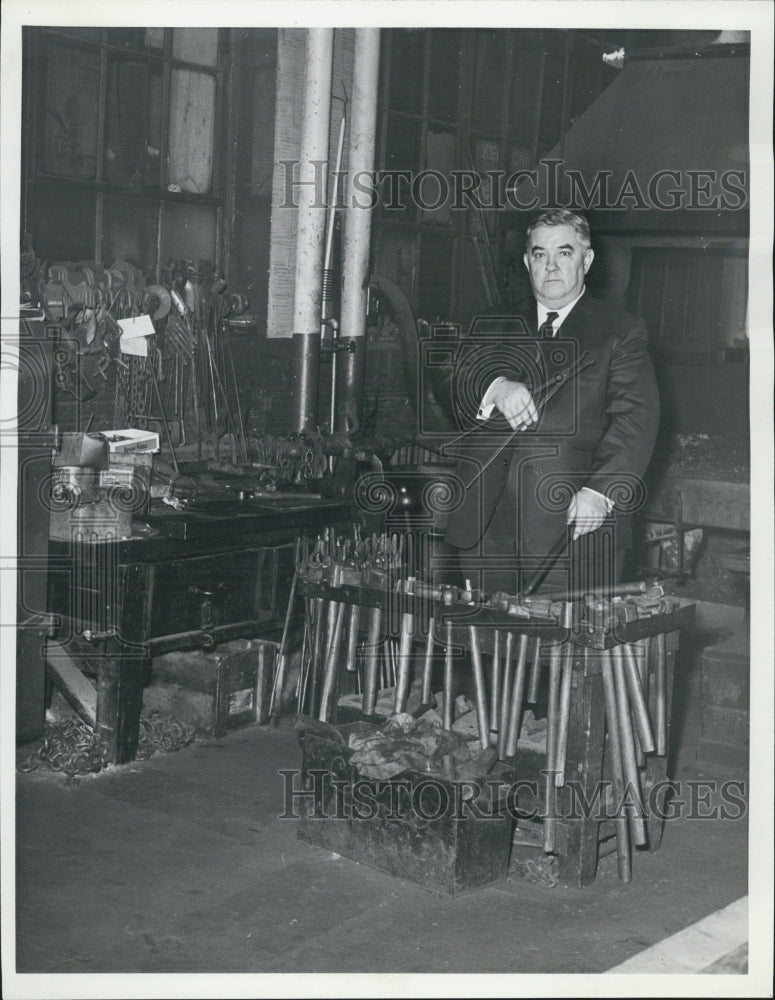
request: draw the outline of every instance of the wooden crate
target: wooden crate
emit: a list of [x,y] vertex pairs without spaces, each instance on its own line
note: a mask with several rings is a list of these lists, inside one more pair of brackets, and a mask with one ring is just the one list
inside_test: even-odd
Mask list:
[[263,639],[237,639],[224,644],[211,652],[196,650],[171,652],[155,658],[152,665],[152,678],[142,697],[145,710],[158,708],[212,736],[222,737],[230,730],[254,723],[263,724],[267,722],[277,644]]

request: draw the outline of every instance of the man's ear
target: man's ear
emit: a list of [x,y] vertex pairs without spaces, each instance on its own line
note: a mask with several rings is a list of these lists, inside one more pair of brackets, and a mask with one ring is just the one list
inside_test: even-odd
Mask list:
[[584,251],[583,265],[584,263],[584,273],[586,274],[591,266],[594,259],[594,250],[591,248],[589,248]]
[[529,271],[529,260],[527,252],[523,254],[523,262],[527,270]]

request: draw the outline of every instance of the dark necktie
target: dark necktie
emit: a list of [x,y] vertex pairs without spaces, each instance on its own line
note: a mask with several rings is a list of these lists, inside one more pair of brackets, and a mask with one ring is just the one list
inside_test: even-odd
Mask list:
[[554,335],[553,323],[557,320],[559,313],[553,311],[548,313],[544,322],[538,329],[538,336],[545,338],[552,338]]

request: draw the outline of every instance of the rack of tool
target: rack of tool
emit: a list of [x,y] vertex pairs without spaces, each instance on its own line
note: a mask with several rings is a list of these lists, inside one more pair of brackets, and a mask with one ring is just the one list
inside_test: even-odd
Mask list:
[[[662,584],[641,581],[598,592],[527,596],[481,593],[467,586],[431,585],[405,571],[412,564],[412,533],[361,537],[356,527],[352,540],[326,532],[315,541],[300,540],[291,598],[302,596],[306,610],[296,697],[297,712],[328,723],[336,721],[340,681],[360,692],[362,716],[374,719],[378,693],[383,706],[387,688],[392,712],[405,711],[414,673],[422,706],[433,705],[433,663],[443,661],[442,727],[451,729],[455,696],[453,664],[467,648],[473,680],[478,737],[483,751],[489,750],[493,762],[518,758],[522,718],[526,706],[546,698],[546,749],[539,766],[544,852],[562,854],[568,843],[568,828],[563,819],[562,795],[594,794],[595,783],[608,778],[606,807],[611,814],[601,828],[609,831],[605,850],[616,851],[620,879],[630,881],[632,847],[657,849],[662,830],[642,805],[654,785],[666,774],[674,661],[680,630],[692,622],[695,605],[667,593]],[[598,861],[598,823],[594,823],[594,849],[585,845]],[[279,650],[282,671],[288,629]],[[589,866],[576,849],[574,863]],[[578,876],[580,884],[590,880],[588,872]],[[590,838],[589,823],[582,837]]]

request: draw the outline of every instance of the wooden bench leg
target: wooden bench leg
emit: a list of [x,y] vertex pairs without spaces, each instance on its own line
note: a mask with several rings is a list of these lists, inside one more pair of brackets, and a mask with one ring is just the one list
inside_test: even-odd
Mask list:
[[137,655],[131,656],[120,655],[114,656],[107,655],[99,662],[97,692],[97,728],[109,749],[110,763],[123,764],[135,759],[138,745],[144,681],[148,665],[147,659]]

